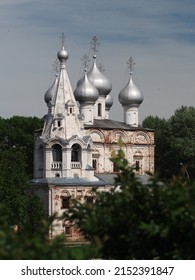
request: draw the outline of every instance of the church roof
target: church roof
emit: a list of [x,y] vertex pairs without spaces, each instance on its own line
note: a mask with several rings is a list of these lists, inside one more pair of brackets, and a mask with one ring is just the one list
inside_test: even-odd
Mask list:
[[87,129],[92,128],[98,128],[110,130],[113,129],[118,129],[129,130],[133,131],[138,130],[153,131],[153,129],[144,128],[138,127],[133,127],[122,122],[117,121],[108,119],[94,119],[94,123],[89,125],[90,124],[86,124],[83,126]]
[[90,181],[88,180],[89,179],[77,177],[79,178],[73,177],[74,178],[68,177],[55,177],[53,178],[43,178],[33,179],[32,182],[33,185],[50,185],[67,186],[73,186],[71,185],[78,186],[104,186],[110,184],[101,179],[98,181]]
[[[97,173],[95,174],[99,179],[104,181],[108,183],[107,184],[115,185],[115,180],[117,176],[117,173]],[[141,175],[137,174],[136,173],[135,177],[145,185],[149,183],[150,176],[146,174]]]
[[[98,181],[90,181],[85,178],[75,178],[77,177],[71,178],[63,177],[45,178],[33,179],[32,181],[32,185],[48,185],[67,186],[92,186],[94,187],[99,186],[114,185],[115,183],[115,179],[117,176],[117,174],[115,173],[96,173],[95,176],[100,180]],[[147,184],[149,181],[149,176],[145,174],[146,175],[136,175],[136,176],[143,184]]]

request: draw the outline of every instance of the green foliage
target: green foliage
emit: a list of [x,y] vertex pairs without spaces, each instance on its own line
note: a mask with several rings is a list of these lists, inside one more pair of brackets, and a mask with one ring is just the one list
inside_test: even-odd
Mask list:
[[8,119],[6,119],[0,118],[0,151],[3,150],[11,150],[14,148],[24,153],[26,158],[25,159],[25,169],[28,175],[32,178],[33,170],[33,155],[34,139],[33,135],[34,131],[38,128],[43,127],[43,120],[40,119],[36,117],[13,116],[12,118]]
[[21,231],[25,228],[32,231],[39,227],[40,223],[40,219],[44,216],[42,204],[38,198],[30,192],[30,179],[32,178],[33,156],[33,131],[41,122],[38,118],[24,117],[19,117],[15,116],[9,119],[4,119],[0,118],[0,195],[1,207],[6,214],[6,218],[8,226],[17,225]]
[[157,117],[149,116],[144,120],[142,125],[145,127],[153,128],[155,133],[155,171],[159,173],[162,178],[171,178],[173,174],[177,175],[180,171],[181,167],[180,163],[182,163],[188,171],[191,179],[195,178],[195,113],[195,107],[190,107],[183,106],[174,112],[176,113],[167,120]]
[[170,133],[170,147],[175,160],[176,161],[180,163],[181,161],[187,167],[190,174],[193,179],[193,175],[195,172],[195,108],[193,107],[188,107],[182,106],[180,109],[176,110],[174,115],[169,119]]
[[[114,259],[195,259],[195,247],[194,243],[195,235],[195,184],[192,180],[192,176],[195,172],[195,109],[191,107],[182,107],[168,120],[150,116],[144,121],[143,126],[155,129],[156,147],[156,167],[162,177],[170,177],[182,168],[183,175],[179,178],[163,183],[155,177],[150,179],[147,185],[143,185],[129,166],[122,150],[113,156],[112,160],[118,168],[119,173],[116,179],[116,186],[109,192],[96,192],[96,201],[95,205],[82,204],[76,200],[73,207],[63,216],[74,222],[93,246],[86,245],[75,247],[67,247],[64,242],[64,235],[51,240],[47,237],[54,217],[49,221],[44,218],[42,206],[38,198],[30,193],[29,180],[32,174],[33,142],[33,131],[42,125],[42,121],[36,118],[14,117],[7,120],[0,118],[0,210],[0,259],[89,259],[93,258]],[[184,163],[189,170],[191,182],[186,179],[185,169],[180,166],[180,162]],[[13,230],[17,224],[18,232]]]
[[43,216],[43,212],[42,205],[39,199],[34,195],[30,193],[30,185],[29,178],[25,170],[25,154],[21,151],[14,148],[8,148],[10,149],[1,150],[0,157],[0,196],[1,206],[7,214],[7,221],[8,225],[12,225],[17,224],[20,230],[26,226],[34,231],[35,227],[39,227],[39,219]]
[[42,260],[79,259],[84,258],[86,259],[91,258],[93,250],[90,246],[82,246],[74,248],[68,247],[65,244],[64,236],[59,236],[51,240],[48,238],[48,234],[51,224],[55,217],[51,217],[50,220],[42,220],[39,228],[34,232],[28,229],[20,231],[14,231],[14,228],[8,225],[7,220],[7,215],[4,211],[4,208],[0,208],[1,213],[0,220],[0,260]]
[[188,184],[185,180],[179,179],[166,183],[162,183],[156,178],[151,178],[146,186],[139,181],[133,171],[129,166],[122,150],[119,150],[118,154],[111,160],[117,165],[120,172],[116,179],[116,186],[120,185],[120,189],[115,188],[110,192],[96,192],[96,203],[92,206],[75,202],[74,206],[69,212],[64,215],[75,223],[89,240],[96,246],[100,258],[107,259],[195,259],[195,246],[194,242],[195,234],[195,183]]
[[0,118],[0,207],[0,259],[63,259],[86,259],[94,257],[94,248],[89,245],[85,245],[72,248],[65,246],[64,235],[51,240],[48,237],[52,222],[55,217],[52,217],[48,220],[46,219],[41,201],[36,195],[31,192],[30,179],[32,178],[33,166],[33,152],[34,140],[33,133],[35,129],[43,126],[43,121],[37,118],[15,116],[9,119]]

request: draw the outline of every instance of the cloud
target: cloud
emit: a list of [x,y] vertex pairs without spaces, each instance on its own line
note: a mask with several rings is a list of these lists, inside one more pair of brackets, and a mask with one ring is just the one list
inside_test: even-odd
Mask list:
[[95,34],[99,39],[100,43],[99,58],[103,60],[107,75],[113,83],[113,94],[115,101],[112,116],[118,115],[122,118],[122,108],[118,102],[118,93],[128,79],[126,60],[132,55],[136,61],[136,72],[134,76],[135,82],[143,92],[145,99],[140,109],[141,118],[153,113],[162,116],[168,116],[176,109],[175,107],[184,104],[194,104],[194,98],[192,92],[195,87],[193,75],[195,68],[193,60],[195,40],[195,5],[194,0],[183,1],[179,0],[138,0],[134,1],[124,0],[106,0],[102,1],[88,0],[74,0],[70,1],[58,0],[28,0],[2,0],[0,4],[0,24],[1,46],[0,58],[2,71],[1,77],[0,92],[4,94],[3,100],[0,104],[0,115],[6,116],[14,114],[35,115],[41,116],[45,113],[46,109],[43,99],[44,92],[52,81],[51,75],[52,69],[52,64],[56,58],[56,54],[61,45],[60,35],[63,31],[66,37],[65,42],[70,55],[68,62],[68,71],[73,88],[82,73],[80,59],[84,53],[90,52],[90,40]]
[[[86,0],[80,1],[76,0],[70,1],[53,0],[43,1],[23,1],[17,2],[4,6],[5,11],[15,24],[26,29],[34,30],[34,32],[40,32],[44,29],[53,34],[57,28],[61,29],[63,28],[68,37],[73,36],[85,39],[91,34],[100,34],[104,40],[116,41],[121,40],[126,42],[130,41],[133,43],[141,44],[145,43],[148,44],[168,39],[184,42],[188,38],[194,34],[194,26],[195,20],[193,8],[194,4],[193,1],[187,1],[187,6],[186,2],[170,0],[172,1],[162,0],[156,1],[152,0],[146,1],[142,0],[138,1],[132,1],[124,0],[121,4],[120,0],[110,1],[112,0],[102,1]],[[188,35],[183,36],[184,33]]]

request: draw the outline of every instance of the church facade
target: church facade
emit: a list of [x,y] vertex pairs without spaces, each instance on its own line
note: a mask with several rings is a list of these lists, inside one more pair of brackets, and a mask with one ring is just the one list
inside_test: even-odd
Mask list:
[[[91,42],[93,53],[93,64],[89,72],[87,69],[88,58],[84,56],[84,75],[78,82],[75,90],[73,91],[71,86],[66,67],[66,62],[68,58],[68,54],[63,43],[61,49],[57,54],[60,66],[55,78],[53,85],[46,91],[44,98],[48,108],[48,112],[44,117],[44,128],[35,132],[34,157],[34,170],[33,189],[42,199],[48,215],[52,215],[56,212],[59,216],[71,206],[71,200],[76,199],[84,203],[93,203],[95,199],[94,187],[101,191],[109,191],[113,185],[115,177],[117,173],[117,169],[110,160],[113,152],[118,150],[118,142],[120,138],[123,143],[122,149],[123,149],[130,165],[135,166],[135,171],[140,178],[145,176],[146,172],[154,172],[154,135],[153,130],[139,127],[138,120],[138,115],[139,107],[143,100],[143,95],[133,82],[133,70],[134,62],[131,57],[128,62],[130,71],[129,80],[127,84],[119,93],[119,101],[123,107],[124,115],[124,122],[109,119],[109,112],[113,102],[111,91],[112,87],[111,83],[97,65],[96,59],[98,43],[95,36]],[[66,219],[55,223],[50,233],[51,238],[62,233],[70,240],[79,240],[81,237],[79,232]]]

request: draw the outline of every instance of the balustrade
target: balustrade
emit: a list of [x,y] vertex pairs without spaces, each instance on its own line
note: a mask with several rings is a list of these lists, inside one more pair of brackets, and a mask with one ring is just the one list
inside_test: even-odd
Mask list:
[[81,163],[79,162],[71,162],[71,168],[74,169],[80,169],[81,167]]
[[52,162],[51,165],[51,169],[53,169],[58,170],[62,168],[62,162],[59,162],[55,161],[57,162]]

